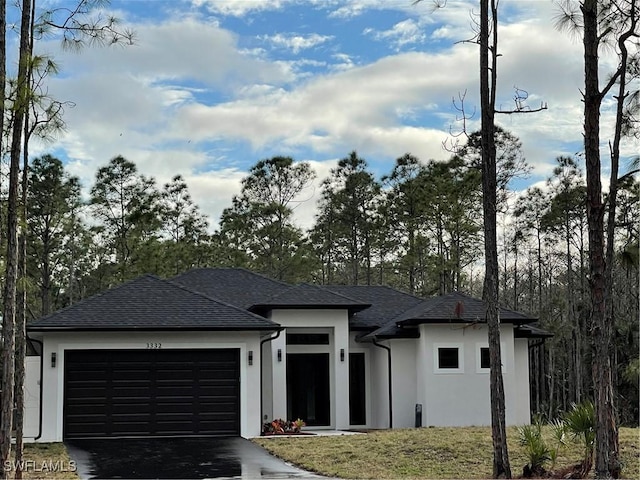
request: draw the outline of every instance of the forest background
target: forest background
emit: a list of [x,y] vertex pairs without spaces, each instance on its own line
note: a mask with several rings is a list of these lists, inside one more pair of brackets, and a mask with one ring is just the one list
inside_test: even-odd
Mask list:
[[[186,182],[179,176],[161,186],[138,170],[135,164],[119,155],[98,170],[87,201],[83,198],[80,181],[66,172],[63,162],[47,154],[31,162],[27,210],[27,258],[28,318],[36,318],[148,272],[167,279],[193,267],[241,267],[290,283],[387,285],[424,297],[460,290],[479,297],[482,293],[482,221],[478,134],[472,134],[467,144],[445,162],[421,161],[409,153],[397,159],[391,172],[377,179],[355,150],[343,158],[322,183],[315,224],[307,231],[296,224],[294,212],[316,177],[310,165],[284,156],[257,161],[242,181],[242,190],[224,210],[217,229],[209,228],[210,221],[192,200]],[[539,325],[555,335],[539,349],[532,349],[532,410],[540,416],[550,419],[591,395],[589,313],[585,178],[574,157],[559,157],[545,188],[532,187],[519,196],[509,189],[509,181],[528,172],[518,139],[510,132],[498,129],[500,303],[539,319]],[[640,182],[630,175],[621,184],[619,195],[613,296],[615,317],[615,376],[621,420],[623,425],[638,425],[638,221],[640,214]]]

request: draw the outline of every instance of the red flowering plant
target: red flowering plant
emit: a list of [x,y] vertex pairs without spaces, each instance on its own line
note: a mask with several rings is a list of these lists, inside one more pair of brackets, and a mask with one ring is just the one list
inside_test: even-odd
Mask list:
[[275,435],[293,435],[301,433],[301,428],[306,425],[304,421],[300,419],[293,421],[286,421],[282,419],[274,419],[273,421],[264,423],[262,429],[262,436]]

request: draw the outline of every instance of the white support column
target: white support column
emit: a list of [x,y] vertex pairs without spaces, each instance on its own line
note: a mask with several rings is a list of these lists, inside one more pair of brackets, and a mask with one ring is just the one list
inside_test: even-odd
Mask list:
[[287,401],[286,366],[287,362],[286,341],[286,331],[283,331],[279,337],[271,342],[272,346],[271,352],[272,356],[271,360],[273,370],[272,381],[273,405],[273,418],[268,419],[270,420],[277,418],[287,419]]
[[[344,322],[334,326],[334,341],[335,389],[334,398],[335,412],[333,416],[333,423],[336,429],[347,429],[350,427],[349,410],[349,339],[348,322]],[[344,350],[344,360],[341,360],[341,350]]]

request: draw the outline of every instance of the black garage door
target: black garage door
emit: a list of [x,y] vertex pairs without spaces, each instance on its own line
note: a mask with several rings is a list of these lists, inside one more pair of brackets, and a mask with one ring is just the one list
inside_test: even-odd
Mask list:
[[239,398],[240,394],[239,349],[205,350],[65,350],[64,419],[64,438],[100,437],[207,435],[239,435]]

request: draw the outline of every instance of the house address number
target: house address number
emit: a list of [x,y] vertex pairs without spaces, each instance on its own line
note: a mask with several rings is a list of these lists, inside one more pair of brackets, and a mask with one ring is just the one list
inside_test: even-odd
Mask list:
[[160,349],[162,348],[162,344],[158,342],[147,342],[146,344],[146,348],[149,349]]

